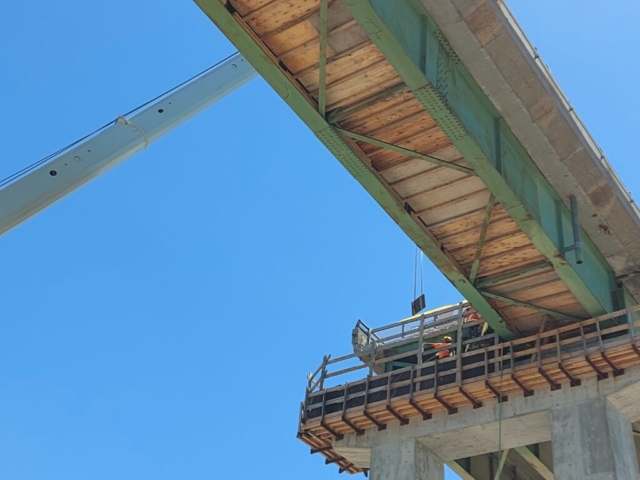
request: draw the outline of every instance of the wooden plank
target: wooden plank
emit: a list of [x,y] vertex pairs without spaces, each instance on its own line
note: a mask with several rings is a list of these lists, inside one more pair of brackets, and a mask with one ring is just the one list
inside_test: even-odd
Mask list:
[[[384,59],[371,59],[371,63],[365,68],[351,72],[345,72],[330,81],[327,88],[333,91],[336,98],[341,99],[350,96],[352,93],[378,86],[379,83],[392,79],[394,80],[394,86],[397,82],[397,77],[393,69]],[[314,88],[310,88],[311,94],[315,95],[316,91]],[[386,89],[379,89],[382,94]],[[347,105],[351,106],[355,102],[351,102]]]
[[503,282],[487,286],[493,292],[501,294],[508,292],[512,295],[523,290],[527,290],[531,288],[535,288],[540,285],[547,285],[549,282],[560,281],[558,276],[550,267],[546,267],[532,271],[525,275],[509,279],[507,283]]
[[427,209],[418,215],[428,226],[429,224],[449,220],[457,216],[485,206],[489,195],[486,189],[466,196],[464,199]]
[[[515,295],[508,295],[509,298],[516,298],[521,301],[530,303],[534,301],[538,304],[547,308],[552,308],[552,305],[557,306],[563,310],[565,305],[570,305],[576,301],[575,297],[566,287],[562,282],[556,280],[547,284],[539,285],[535,287],[514,292]],[[588,318],[587,314],[584,318]]]
[[[535,305],[552,310],[557,309],[561,310],[564,313],[566,305],[576,301],[575,297],[565,286],[562,291],[554,293],[546,297],[534,298],[536,297],[530,299],[530,303],[536,302]],[[502,307],[508,312],[520,308],[515,305],[509,304]],[[528,301],[517,299],[525,303],[529,303]],[[497,302],[504,303],[499,300]],[[521,294],[520,297],[524,297]],[[582,318],[588,318],[588,316]]]
[[[369,43],[348,55],[327,63],[327,81],[328,85],[334,85],[339,81],[354,75],[364,75],[366,68],[384,63],[388,66],[384,58],[375,47]],[[304,86],[310,91],[317,91],[319,85],[318,80],[319,76],[318,61],[318,46],[317,44],[315,49],[316,55],[314,59],[314,68],[308,69],[303,73],[296,76]],[[289,61],[285,62],[289,67]]]
[[[455,225],[461,230],[457,235],[453,232],[443,235],[436,235],[441,241],[447,245],[447,249],[452,252],[474,244],[474,241],[478,239],[481,227],[476,222],[470,223],[468,220],[463,222],[455,221]],[[495,224],[497,222],[498,226],[492,229],[492,233],[488,231],[485,241],[491,242],[500,237],[519,234],[520,230],[516,224],[504,212],[505,217],[491,222]],[[449,223],[446,227],[447,232],[451,230],[453,223]]]
[[361,132],[372,132],[398,120],[408,118],[417,113],[425,113],[421,105],[412,97],[405,91],[385,101],[381,101],[359,112],[353,114],[341,121],[341,126],[346,129]]
[[516,266],[537,263],[541,263],[544,259],[537,249],[530,244],[516,249],[484,258],[479,270],[479,277],[484,276],[494,276],[510,270]]
[[[370,43],[366,41],[362,43],[354,45],[351,49],[341,52],[337,52],[331,56],[327,60],[327,64],[330,65],[338,60],[346,58],[352,55],[368,45]],[[309,73],[318,70],[318,63],[317,58],[315,63],[311,63],[306,66],[301,70],[292,71],[291,67],[287,66],[287,69],[291,72],[292,76],[296,79],[301,76]]]
[[[439,128],[435,128],[416,136],[396,143],[400,146],[407,149],[429,155],[436,153],[451,146],[451,143],[443,132]],[[406,160],[406,157],[398,153],[383,149],[371,150],[368,156],[376,169],[380,171],[393,167],[400,164]]]
[[[519,230],[517,233],[510,233],[502,235],[492,239],[485,240],[482,256],[483,264],[485,259],[494,258],[501,255],[505,252],[524,247],[532,246],[531,242],[527,236]],[[460,248],[450,252],[462,263],[465,264],[471,262],[475,257],[475,245],[470,245]],[[483,187],[485,186],[480,182]]]
[[[434,234],[443,240],[461,233],[465,233],[471,231],[479,231],[484,217],[484,207],[464,214],[454,219],[460,231],[458,232],[451,228],[449,224],[445,222],[433,224]],[[490,235],[492,235],[492,225],[503,220],[515,223],[501,205],[496,205],[492,217],[492,224],[488,233]]]
[[455,185],[450,188],[446,188],[436,191],[433,196],[417,196],[412,199],[411,204],[418,215],[426,214],[434,210],[445,208],[452,205],[457,206],[466,200],[474,199],[478,202],[482,202],[486,203],[489,193],[484,184],[476,178],[470,178],[466,183],[467,189],[461,193]]
[[[440,128],[434,126],[425,131],[418,131],[420,132],[411,131],[407,134],[400,130],[399,134],[394,137],[393,143],[407,149],[424,153],[434,152],[448,147],[452,144],[447,138]],[[365,153],[371,158],[374,163],[382,165],[385,164],[390,164],[404,157],[399,154],[375,147],[367,147]]]
[[[383,60],[371,64],[369,68],[353,72],[352,74],[344,76],[338,79],[330,81],[327,87],[327,95],[331,97],[330,105],[335,105],[342,101],[341,105],[351,106],[359,101],[365,96],[362,92],[367,92],[366,97],[380,92],[384,92],[390,85],[394,86],[398,84],[398,78],[394,70]],[[315,90],[311,94],[315,96]]]
[[[278,33],[285,31],[294,25],[307,19],[319,11],[320,0],[297,0],[295,1],[285,1],[273,2],[256,11],[244,16],[243,19],[253,30],[257,34],[264,40]],[[335,0],[330,3],[335,3]]]
[[[312,48],[316,52],[318,51],[319,37],[317,29],[309,22],[302,22],[293,26],[286,31],[272,37],[266,42],[272,52],[285,62],[290,58],[300,55],[306,56],[304,51]],[[316,64],[318,59],[316,55]]]
[[456,195],[454,191],[465,191],[476,191],[485,188],[483,183],[474,176],[471,176],[464,172],[455,171],[450,169],[442,169],[434,172],[427,178],[412,179],[398,184],[394,186],[394,190],[406,201],[412,202],[418,200],[424,203],[428,202],[430,197],[434,204],[454,198]]
[[404,139],[411,137],[429,130],[437,126],[432,117],[427,114],[423,111],[417,111],[410,114],[408,112],[401,115],[397,115],[396,118],[390,118],[383,124],[375,126],[376,125],[358,126],[354,131],[376,138],[388,143],[392,143],[396,144]]
[[274,3],[280,0],[234,0],[233,4],[235,8],[241,16],[245,16],[253,12],[256,12],[267,5]]
[[536,472],[543,480],[555,480],[555,477],[553,473],[529,448],[525,447],[518,447],[514,449]]

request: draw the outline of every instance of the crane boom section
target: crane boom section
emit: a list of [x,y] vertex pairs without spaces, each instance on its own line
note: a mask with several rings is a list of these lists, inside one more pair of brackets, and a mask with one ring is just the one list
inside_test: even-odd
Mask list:
[[144,149],[153,141],[246,83],[256,75],[255,70],[239,52],[165,96],[143,108],[129,118],[119,117],[113,124],[49,162],[42,165],[0,190],[0,234],[4,233],[134,154]]

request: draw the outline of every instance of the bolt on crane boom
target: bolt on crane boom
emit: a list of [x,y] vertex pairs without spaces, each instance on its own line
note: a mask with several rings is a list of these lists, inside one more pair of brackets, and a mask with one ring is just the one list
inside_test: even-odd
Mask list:
[[155,140],[251,80],[257,73],[243,56],[237,53],[167,94],[143,107],[128,118],[121,116],[105,129],[16,180],[0,190],[0,236],[53,203],[146,147]]

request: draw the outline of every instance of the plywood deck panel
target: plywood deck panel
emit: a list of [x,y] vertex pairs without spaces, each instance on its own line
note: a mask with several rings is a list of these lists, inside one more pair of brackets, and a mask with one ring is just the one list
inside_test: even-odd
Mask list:
[[367,132],[373,132],[379,128],[393,123],[400,119],[409,117],[418,113],[423,113],[424,109],[422,105],[414,99],[411,93],[405,91],[404,93],[400,93],[386,100],[378,102],[372,106],[350,116],[341,122],[342,126],[347,129],[354,131]]
[[[501,205],[495,204],[488,227],[485,242],[478,255],[478,243],[490,192],[476,176],[433,164],[391,149],[357,140],[349,143],[368,168],[378,172],[388,191],[416,215],[417,220],[441,246],[444,252],[469,275],[475,260],[479,260],[478,281],[546,261]],[[329,118],[338,118],[333,122],[336,127],[416,152],[470,168],[446,135],[402,81],[395,70],[339,0],[330,0],[327,21],[326,76],[326,101]],[[234,8],[236,17],[262,47],[272,55],[283,72],[295,79],[311,101],[320,102],[320,0],[218,0],[223,4],[230,3]],[[519,295],[530,303],[540,302],[569,311],[580,319],[588,316],[568,289],[549,267],[545,274],[546,286],[537,286],[522,296],[522,281],[502,281],[494,292],[507,297]],[[540,324],[546,314],[488,299],[508,322],[515,333],[524,333]]]
[[439,191],[446,190],[450,191],[453,186],[460,188],[476,188],[475,184],[479,183],[483,185],[477,178],[458,171],[442,167],[437,167],[437,169],[432,169],[425,173],[405,178],[392,184],[393,189],[406,200],[410,201],[420,196],[429,195],[435,195]]

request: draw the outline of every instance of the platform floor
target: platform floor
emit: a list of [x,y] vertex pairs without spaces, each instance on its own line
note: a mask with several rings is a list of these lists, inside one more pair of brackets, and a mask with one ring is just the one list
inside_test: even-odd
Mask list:
[[482,408],[483,403],[501,398],[506,402],[510,396],[529,396],[542,389],[570,388],[589,378],[603,379],[610,375],[623,375],[626,368],[640,364],[640,353],[634,333],[640,326],[640,319],[628,323],[620,322],[628,311],[623,311],[546,332],[436,361],[408,367],[384,374],[369,376],[361,380],[314,392],[308,392],[302,407],[298,437],[312,448],[312,452],[323,453],[328,463],[337,463],[342,470],[354,473],[361,471],[344,459],[331,448],[332,442],[346,434],[359,434],[370,428],[384,429],[390,423],[406,424],[411,418],[420,417],[427,421],[436,413],[456,414],[459,408]]

